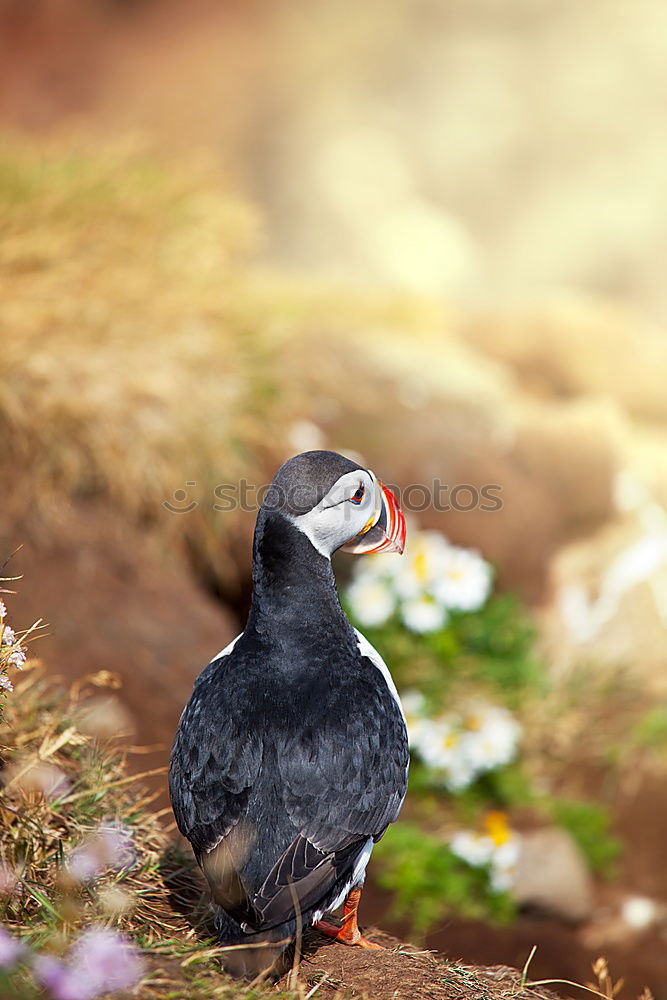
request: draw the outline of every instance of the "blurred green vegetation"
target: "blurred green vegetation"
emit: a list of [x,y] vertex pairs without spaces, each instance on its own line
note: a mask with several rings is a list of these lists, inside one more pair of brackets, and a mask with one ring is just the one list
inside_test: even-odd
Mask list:
[[[547,670],[535,650],[536,628],[529,614],[513,594],[494,595],[474,614],[451,611],[446,627],[433,632],[417,635],[407,630],[396,615],[380,626],[363,626],[363,632],[388,663],[399,689],[416,688],[425,696],[427,713],[433,714],[444,710],[459,698],[472,690],[499,699],[510,708],[516,709],[547,690]],[[348,615],[354,618],[354,611],[342,595]]]
[[425,833],[422,828],[410,822],[404,821],[391,826],[374,850],[374,857],[379,861],[379,870],[376,876],[379,886],[393,893],[392,917],[409,919],[413,934],[420,936],[433,929],[444,917],[453,913],[464,918],[492,920],[501,923],[508,923],[516,917],[516,907],[508,892],[490,892],[487,868],[467,865],[449,849],[442,839]]
[[[609,806],[556,794],[543,779],[550,762],[534,745],[534,718],[553,695],[554,683],[537,647],[537,631],[529,614],[512,595],[491,594],[468,612],[448,609],[444,624],[422,633],[411,630],[397,606],[382,625],[363,626],[364,633],[391,667],[399,689],[403,692],[413,751],[405,813],[378,844],[379,884],[394,893],[394,915],[411,920],[413,933],[421,935],[433,929],[446,914],[510,923],[518,914],[511,892],[522,827],[557,825],[569,833],[593,874],[613,878],[622,843],[610,831]],[[432,536],[420,536],[406,550],[407,567],[393,569],[383,578],[379,564],[369,571],[379,574],[390,594],[414,583],[409,573],[423,555],[415,554]],[[342,595],[351,619],[364,612],[364,592],[353,585]],[[424,574],[423,586],[437,590],[438,574],[447,574],[446,549],[441,566]],[[462,854],[455,847],[459,831],[464,831]],[[612,686],[603,700],[608,707],[615,693]],[[546,725],[557,727],[565,720],[551,719]]]
[[572,801],[554,798],[547,804],[552,816],[558,824],[568,830],[581,850],[589,866],[593,872],[606,878],[613,878],[617,871],[616,863],[622,850],[622,841],[610,832],[610,811],[596,802]]

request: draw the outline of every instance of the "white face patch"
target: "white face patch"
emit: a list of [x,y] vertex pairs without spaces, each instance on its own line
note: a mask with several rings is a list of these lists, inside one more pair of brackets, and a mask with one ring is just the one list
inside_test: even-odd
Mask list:
[[305,514],[290,516],[290,520],[307,536],[317,551],[329,559],[334,551],[360,533],[367,525],[371,525],[377,518],[376,482],[368,471],[360,469],[344,474],[320,502]]

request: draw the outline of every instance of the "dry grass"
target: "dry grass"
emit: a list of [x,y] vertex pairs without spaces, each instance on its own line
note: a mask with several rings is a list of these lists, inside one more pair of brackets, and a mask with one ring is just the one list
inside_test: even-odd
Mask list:
[[[199,481],[204,492],[222,476],[232,481],[242,473],[259,476],[262,460],[275,444],[264,432],[275,391],[270,374],[270,354],[253,319],[245,315],[239,292],[239,264],[252,240],[254,227],[249,212],[200,171],[187,175],[162,170],[130,149],[116,149],[96,158],[80,152],[41,152],[16,148],[4,151],[0,164],[0,293],[2,301],[3,387],[0,396],[0,420],[6,460],[15,467],[32,470],[13,493],[16,510],[29,503],[34,513],[52,513],[64,495],[103,495],[135,521],[156,523],[167,536],[180,533],[179,518],[168,516],[160,504],[188,479]],[[187,530],[201,542],[207,528],[191,519]]]
[[[0,859],[6,870],[17,872],[18,882],[14,892],[1,898],[0,923],[40,950],[61,952],[79,931],[92,923],[123,929],[139,944],[147,961],[147,975],[139,995],[149,997],[167,995],[167,985],[179,995],[194,997],[245,997],[245,991],[220,974],[219,949],[207,933],[207,908],[197,878],[193,878],[192,861],[171,844],[157,813],[151,811],[151,797],[141,791],[141,778],[128,777],[125,768],[126,752],[119,742],[102,741],[85,731],[90,696],[106,679],[97,675],[65,692],[47,678],[40,668],[29,668],[5,707],[0,736],[4,783],[0,798],[1,826]],[[67,872],[67,860],[73,849],[87,842],[102,823],[118,822],[131,832],[136,862],[125,871],[108,870],[92,883],[76,882]],[[37,769],[55,769],[68,779],[64,793],[50,799],[37,790]],[[253,998],[264,994],[254,990]]]
[[[406,303],[340,302],[334,293],[321,294],[249,276],[249,258],[259,230],[250,210],[229,194],[224,179],[200,166],[160,166],[129,145],[91,154],[71,144],[36,148],[5,142],[0,157],[0,284],[1,316],[0,461],[14,479],[11,504],[2,513],[11,522],[30,510],[32,527],[39,521],[67,536],[69,496],[101,496],[134,523],[152,529],[164,547],[183,542],[213,578],[229,590],[238,578],[238,529],[248,523],[236,510],[222,516],[212,510],[215,485],[245,479],[259,485],[272,476],[277,463],[295,450],[288,437],[296,420],[313,419],[326,428],[343,414],[358,419],[350,445],[364,440],[364,418],[379,407],[379,380],[364,362],[362,337],[357,338],[353,363],[366,377],[358,386],[350,384],[350,349],[339,346],[338,331],[392,324],[407,329],[428,319]],[[162,505],[189,482],[199,507],[186,516],[171,515]]]

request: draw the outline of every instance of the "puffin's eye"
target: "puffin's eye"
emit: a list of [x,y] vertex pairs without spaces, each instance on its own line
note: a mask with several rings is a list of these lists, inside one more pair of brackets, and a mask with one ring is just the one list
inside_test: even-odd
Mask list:
[[350,502],[356,504],[360,504],[364,496],[365,492],[365,488],[363,484],[358,487],[358,488],[351,498],[350,497]]

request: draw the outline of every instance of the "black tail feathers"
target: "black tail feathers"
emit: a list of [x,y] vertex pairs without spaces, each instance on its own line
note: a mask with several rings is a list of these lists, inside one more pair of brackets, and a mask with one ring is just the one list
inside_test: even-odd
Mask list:
[[271,978],[277,978],[290,968],[294,948],[295,926],[294,921],[255,934],[243,932],[239,923],[220,907],[216,906],[214,918],[218,938],[223,949],[222,960],[226,972],[237,978],[253,979],[260,974],[265,974]]

